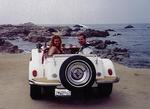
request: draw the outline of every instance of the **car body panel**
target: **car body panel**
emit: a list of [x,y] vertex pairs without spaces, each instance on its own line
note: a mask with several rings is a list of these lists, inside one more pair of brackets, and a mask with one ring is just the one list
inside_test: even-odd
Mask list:
[[[41,85],[42,86],[47,85],[51,86],[56,85],[54,86],[61,85],[59,74],[61,65],[62,65],[65,60],[69,57],[76,55],[80,55],[82,54],[60,54],[54,55],[51,57],[44,57],[44,53],[43,51],[39,51],[39,49],[33,49],[32,52],[32,58],[29,63],[29,84]],[[97,84],[100,83],[111,83],[118,82],[119,80],[119,79],[116,75],[113,63],[112,62],[110,59],[103,59],[99,57],[98,56],[93,54],[88,54],[90,55],[81,55],[84,56],[90,60],[93,64],[96,70],[96,77],[95,81]],[[35,70],[37,71],[37,76],[35,77],[32,75],[32,71]],[[108,69],[111,69],[113,73],[110,76],[108,73]]]

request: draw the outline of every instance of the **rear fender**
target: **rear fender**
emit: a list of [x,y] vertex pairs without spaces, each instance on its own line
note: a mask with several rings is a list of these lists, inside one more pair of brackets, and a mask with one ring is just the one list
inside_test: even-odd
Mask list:
[[43,77],[43,70],[42,57],[43,52],[38,52],[38,49],[32,49],[31,55],[32,57],[31,61],[29,63],[29,80],[33,79],[34,78],[36,77],[33,77],[32,72],[34,70],[38,71],[37,72],[37,74],[36,78],[42,77]]
[[[104,76],[116,76],[116,75],[113,63],[112,62],[110,59],[102,59],[103,68]],[[113,70],[112,71],[112,75],[109,75],[108,70],[109,69]]]

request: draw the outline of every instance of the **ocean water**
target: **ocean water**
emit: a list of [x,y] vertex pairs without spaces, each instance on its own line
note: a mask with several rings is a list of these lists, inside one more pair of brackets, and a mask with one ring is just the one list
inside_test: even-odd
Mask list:
[[[96,29],[102,30],[111,29],[115,30],[115,32],[109,32],[110,34],[110,36],[106,38],[100,38],[103,39],[108,39],[119,42],[117,46],[122,48],[126,48],[128,49],[130,54],[130,58],[125,59],[121,62],[124,64],[130,67],[143,68],[150,68],[150,24],[131,24],[135,28],[129,28],[127,29],[123,28],[130,24],[109,24],[111,25],[89,25],[89,27]],[[112,36],[116,33],[120,33],[123,35],[116,36]]]
[[[118,45],[115,45],[115,47],[127,48],[129,50],[130,56],[129,58],[124,59],[121,63],[130,67],[143,68],[150,68],[150,24],[132,24],[134,27],[135,28],[129,28],[127,29],[123,28],[130,24],[96,24],[88,25],[85,24],[85,27],[88,28],[99,30],[113,29],[114,31],[109,32],[110,34],[111,35],[105,38],[98,38],[96,37],[88,38],[89,42],[91,40],[100,40],[98,39],[105,40],[110,40],[118,42]],[[30,42],[22,41],[22,39],[17,39],[19,40],[11,41],[12,43],[17,45],[26,52],[30,52],[32,48],[35,48],[36,44]],[[73,37],[64,37],[63,39],[62,37],[62,42],[66,44],[67,45],[71,44],[79,46],[77,38]],[[112,36],[116,33],[120,33],[122,35],[116,36]],[[74,26],[72,25],[67,25],[70,26]]]

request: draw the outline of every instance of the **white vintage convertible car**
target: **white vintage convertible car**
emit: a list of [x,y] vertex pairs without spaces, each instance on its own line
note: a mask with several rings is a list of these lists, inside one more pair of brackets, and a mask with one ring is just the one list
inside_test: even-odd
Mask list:
[[120,81],[119,80],[118,76],[116,76],[115,70],[112,61],[109,59],[103,59],[94,54],[60,54],[54,55],[51,57],[47,57],[45,52],[46,50],[39,48],[35,49],[32,49],[32,56],[29,63],[29,77],[30,91],[30,95],[32,99],[40,99],[43,94],[44,93],[48,93],[50,96],[54,96],[57,88],[68,89],[71,93],[74,92],[80,93],[78,92],[82,90],[89,92],[92,87],[96,87],[100,94],[104,96],[108,96],[110,95],[112,91],[113,83]]

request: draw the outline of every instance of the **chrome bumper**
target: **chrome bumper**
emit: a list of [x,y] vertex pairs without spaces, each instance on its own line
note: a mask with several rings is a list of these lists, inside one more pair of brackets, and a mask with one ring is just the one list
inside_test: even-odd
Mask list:
[[[35,78],[31,80],[29,80],[29,84],[37,85],[42,86],[57,86],[61,85],[61,82],[58,80],[49,80],[46,78]],[[114,83],[119,82],[120,78],[119,80],[119,77],[109,77],[105,76],[104,78],[96,78],[96,82],[97,84],[102,83]]]
[[29,84],[32,84],[42,86],[54,86],[61,85],[60,81],[58,80],[49,80],[46,78],[33,78],[35,79],[29,80]]
[[104,78],[98,78],[96,79],[96,83],[114,83],[119,82],[120,78],[116,76],[117,77],[109,77],[105,76]]

